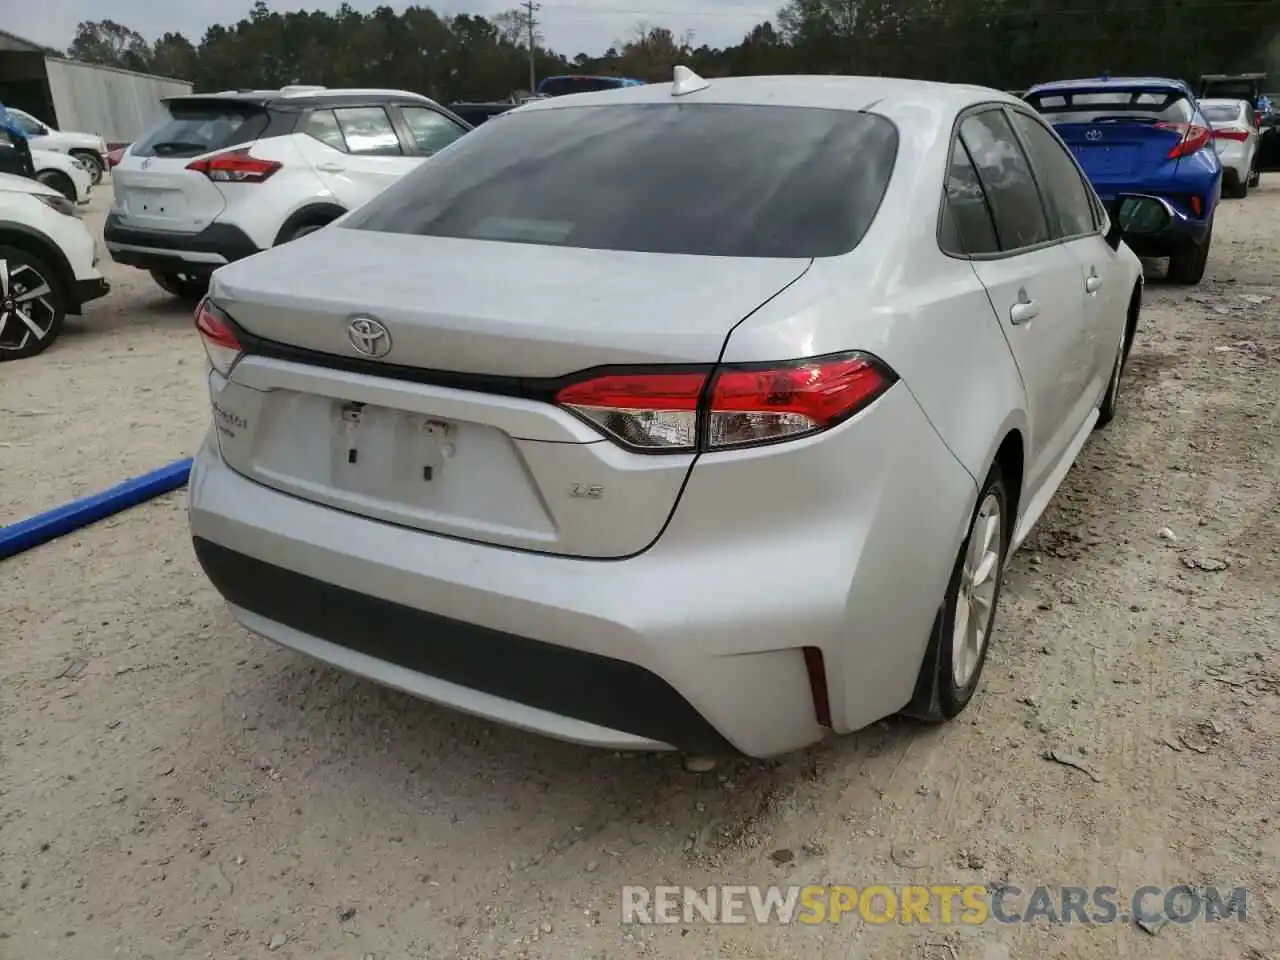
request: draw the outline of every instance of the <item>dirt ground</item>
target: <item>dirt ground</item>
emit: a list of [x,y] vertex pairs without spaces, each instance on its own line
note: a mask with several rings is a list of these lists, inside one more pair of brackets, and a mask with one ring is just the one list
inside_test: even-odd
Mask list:
[[[1280,320],[1280,177],[1246,199],[1222,205],[1207,281],[1191,290],[1151,283],[1118,421],[1091,441],[1030,542],[1012,563],[983,695],[959,722],[937,730],[892,721],[775,762],[738,762],[704,775],[687,774],[673,756],[629,756],[569,746],[470,719],[345,676],[251,637],[235,626],[196,565],[187,538],[182,494],[169,496],[2,563],[0,634],[0,958],[354,958],[800,958],[948,960],[1178,958],[1269,960],[1280,955]],[[207,423],[200,350],[187,314],[135,272],[107,264],[114,288],[43,357],[0,369],[0,523],[11,522],[191,453]],[[924,927],[845,921],[836,927],[622,926],[618,906],[623,884],[973,883],[1017,885],[1249,887],[1246,922],[1171,924],[1149,932],[1132,923]],[[1049,749],[1075,756],[1087,771],[1045,759]],[[107,198],[99,193],[91,220],[100,225]]]

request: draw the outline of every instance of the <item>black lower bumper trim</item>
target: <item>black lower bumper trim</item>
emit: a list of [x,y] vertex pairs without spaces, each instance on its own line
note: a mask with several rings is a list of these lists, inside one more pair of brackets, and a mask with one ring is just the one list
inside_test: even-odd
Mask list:
[[553,713],[654,740],[700,754],[720,755],[737,753],[695,708],[659,676],[635,664],[510,634],[432,614],[340,587],[263,562],[197,537],[193,541],[196,556],[210,580],[227,601],[250,612],[327,641],[422,674]]
[[[140,230],[123,225],[118,214],[109,214],[104,229],[104,238],[111,258],[119,263],[148,270],[189,274],[211,273],[222,263],[193,261],[183,258],[183,253],[208,254],[217,255],[230,262],[253,255],[261,250],[244,231],[230,224],[214,223],[195,234],[177,234],[160,231]],[[113,244],[145,249],[112,249]]]
[[71,292],[71,306],[78,310],[83,304],[104,296],[110,291],[110,285],[105,279],[97,278],[86,280],[76,280]]

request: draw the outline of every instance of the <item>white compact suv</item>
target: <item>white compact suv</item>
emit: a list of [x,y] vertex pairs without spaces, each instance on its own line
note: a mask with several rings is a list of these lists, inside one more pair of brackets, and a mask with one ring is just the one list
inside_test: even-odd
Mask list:
[[79,314],[84,303],[104,296],[110,288],[97,268],[98,256],[95,241],[85,224],[77,217],[75,205],[57,191],[33,179],[0,173],[0,362],[33,356],[48,348],[59,336],[66,313]]
[[32,149],[46,150],[67,154],[80,160],[89,172],[94,186],[100,182],[106,166],[107,145],[103,137],[98,134],[58,130],[46,124],[24,111],[10,106],[6,109],[10,117],[24,132]]
[[359,206],[471,129],[470,125],[426,97],[404,91],[339,89],[300,85],[271,91],[238,91],[167,98],[168,119],[129,147],[113,171],[114,204],[103,231],[108,251],[115,261],[150,271],[161,288],[177,296],[194,298],[204,294],[211,273],[218,267],[314,231]]

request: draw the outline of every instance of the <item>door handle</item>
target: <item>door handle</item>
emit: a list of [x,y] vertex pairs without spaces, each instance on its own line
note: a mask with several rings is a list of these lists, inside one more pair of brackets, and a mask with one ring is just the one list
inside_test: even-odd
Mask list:
[[339,164],[331,162],[324,162],[317,165],[317,169],[322,172],[331,173],[340,173],[344,171],[345,167]]
[[1027,323],[1039,315],[1039,304],[1034,300],[1018,301],[1010,308],[1010,322],[1014,325],[1021,325]]
[[1103,284],[1102,278],[1093,273],[1086,279],[1085,286],[1087,292],[1091,294],[1097,293]]

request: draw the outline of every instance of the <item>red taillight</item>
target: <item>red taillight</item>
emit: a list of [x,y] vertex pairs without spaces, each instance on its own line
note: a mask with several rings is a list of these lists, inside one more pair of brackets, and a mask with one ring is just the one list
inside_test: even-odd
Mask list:
[[216,182],[260,183],[266,180],[282,167],[282,163],[255,158],[250,155],[248,148],[237,150],[195,160],[188,164],[186,169],[203,174],[209,179]]
[[1241,142],[1246,142],[1249,136],[1249,131],[1223,129],[1223,130],[1214,130],[1213,135],[1214,140],[1227,140]]
[[1170,122],[1163,122],[1155,125],[1159,128],[1178,132],[1181,136],[1181,140],[1167,153],[1167,160],[1191,155],[1203,148],[1210,142],[1212,133],[1211,129],[1197,124],[1190,124]]
[[897,378],[874,358],[854,353],[778,364],[729,366],[713,371],[658,371],[602,375],[570,385],[558,393],[555,400],[625,446],[646,452],[687,452],[695,450],[720,450],[781,441],[809,435],[833,427],[877,399]]
[[195,312],[195,325],[200,335],[211,365],[223,376],[229,376],[231,370],[242,353],[242,347],[226,314],[206,297],[198,305]]

